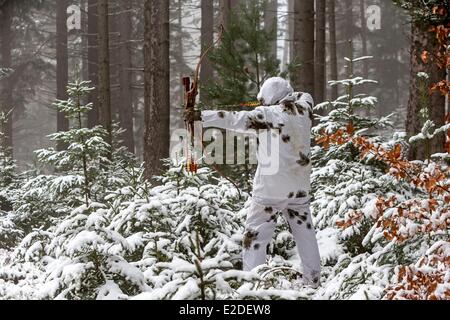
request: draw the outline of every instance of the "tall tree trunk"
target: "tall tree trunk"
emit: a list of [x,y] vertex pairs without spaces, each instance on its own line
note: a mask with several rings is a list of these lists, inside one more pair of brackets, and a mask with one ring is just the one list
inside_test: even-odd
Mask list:
[[[331,80],[338,80],[338,75],[337,54],[337,46],[336,23],[336,15],[335,0],[329,0],[329,17],[330,39],[330,74]],[[331,89],[331,100],[336,100],[338,97],[338,87],[334,85]]]
[[[177,85],[178,93],[171,102],[173,105],[182,105],[184,98],[184,89],[182,85],[182,78],[186,76],[191,72],[187,70],[186,62],[184,58],[184,53],[183,20],[183,12],[184,0],[177,0],[177,9],[175,13],[174,19],[176,19],[176,24],[171,28],[175,27],[176,31],[171,36],[171,45],[173,48],[173,58],[175,62],[172,70],[177,78]],[[175,119],[173,126],[179,128],[184,128],[184,121],[182,113],[185,111],[180,108],[173,108],[171,114],[172,121]],[[201,100],[205,99],[205,94],[200,87],[200,92]],[[204,79],[202,73],[206,71],[201,68],[201,81],[200,86],[202,85]],[[203,23],[203,17],[202,19],[202,25]]]
[[316,102],[319,103],[324,102],[325,98],[326,67],[325,61],[326,59],[326,22],[325,18],[326,12],[326,7],[325,0],[316,0],[316,37],[315,60],[315,94]]
[[294,15],[295,9],[295,4],[296,0],[288,0],[288,10],[290,14],[289,13],[288,20],[288,26],[289,46],[289,63],[291,63],[294,59],[294,48],[295,40],[294,42],[295,36],[295,31],[294,33],[295,27],[295,13]]
[[[214,10],[213,1],[209,0],[201,0],[201,45],[203,50],[212,44],[214,40]],[[204,85],[210,83],[213,79],[213,68],[209,58],[207,56],[203,62],[201,67],[200,80],[201,84]],[[207,95],[204,90],[200,90],[200,98],[202,102],[207,102]]]
[[[423,87],[420,82],[423,81],[418,78],[417,73],[424,72],[428,74],[430,83],[435,83],[445,78],[446,74],[446,69],[439,70],[434,64],[426,65],[421,61],[421,54],[425,49],[433,53],[436,44],[434,35],[413,22],[412,29],[411,56],[410,100],[409,100],[407,114],[406,129],[408,136],[413,136],[421,131],[424,122],[420,117],[420,110],[424,108],[428,108],[430,118],[435,124],[437,128],[445,124],[445,97],[436,92],[429,96],[427,86]],[[428,158],[430,155],[444,151],[445,136],[441,134],[429,142],[411,144],[408,156],[411,160]],[[418,89],[422,87],[422,91]]]
[[169,3],[165,0],[146,0],[144,12],[145,16],[144,53],[145,105],[145,126],[144,149],[145,173],[146,178],[152,180],[153,176],[161,174],[163,167],[161,159],[169,157],[170,145],[170,92],[169,94],[170,80],[169,41]]
[[132,14],[131,16],[132,5],[131,1],[126,0],[122,0],[122,10],[124,10],[120,16],[120,22],[119,27],[120,35],[119,39],[120,43],[120,65],[119,69],[120,75],[120,94],[119,115],[119,119],[121,127],[126,130],[123,135],[123,142],[130,152],[135,153],[135,148],[134,139],[133,110],[132,91],[131,87],[132,83],[132,58],[130,42],[132,34]]
[[[367,39],[367,32],[366,9],[365,0],[360,0],[360,10],[361,28],[360,35],[361,33],[362,52],[362,56],[368,56]],[[362,69],[363,67],[362,73],[364,78],[367,79],[369,76],[369,67],[368,62],[369,61],[366,60],[362,61]],[[367,107],[366,111],[366,115],[370,118],[372,109],[368,108]]]
[[99,60],[98,55],[98,0],[88,0],[88,55],[87,53],[88,67],[89,79],[91,82],[91,86],[95,88],[94,90],[90,92],[88,96],[89,102],[93,103],[93,108],[89,111],[88,116],[88,127],[91,128],[99,124],[99,115],[98,82],[98,70],[99,72],[98,64]]
[[295,40],[294,49],[294,54],[300,66],[294,75],[293,80],[297,90],[305,91],[311,94],[315,97],[314,86],[315,73],[314,58],[314,43],[315,37],[314,14],[314,0],[295,0],[295,9],[294,36]]
[[[277,16],[278,10],[278,1],[276,0],[268,0],[267,3],[264,14],[264,27],[266,32],[272,33],[273,32],[276,36],[278,32],[278,14]],[[271,44],[271,52],[274,57],[277,57],[278,46],[277,45],[277,39],[275,39]]]
[[[68,69],[68,40],[67,17],[67,10],[68,4],[67,0],[59,0],[57,3],[57,14],[56,18],[57,22],[56,52],[57,68],[56,72],[57,88],[57,100],[67,100],[68,96],[67,91],[67,87],[69,78]],[[64,132],[69,130],[69,121],[64,113],[57,111],[57,132]],[[64,149],[68,146],[63,143],[57,143],[57,150],[60,151]]]
[[293,4],[293,0],[288,0],[287,3],[288,10],[288,14],[286,16],[287,21],[286,22],[287,32],[286,30],[283,48],[283,54],[281,64],[281,72],[285,72],[289,63],[289,59],[291,45],[293,37],[291,31],[293,30],[292,25],[292,20],[290,12],[292,12],[291,7]]
[[[88,41],[89,37],[88,30],[88,0],[80,0],[81,8],[81,29],[80,31],[83,36],[80,38],[81,43],[80,43],[82,50],[82,54],[81,61],[82,65],[81,69],[81,73],[82,80],[87,81],[89,80],[89,72],[88,49]],[[84,103],[90,103],[89,99],[86,96]]]
[[[364,56],[368,56],[367,39],[367,33],[366,10],[365,0],[360,0],[360,6],[361,28],[361,33],[362,51],[362,55]],[[364,78],[368,78],[369,74],[369,69],[367,60],[363,60],[363,76]]]
[[121,5],[119,8],[117,1],[109,1],[108,15],[109,52],[109,64],[110,82],[111,116],[112,122],[116,122],[120,121],[119,117],[120,113],[121,97],[120,78],[122,65],[120,60],[121,56],[120,30],[121,28],[121,17],[124,10]]
[[112,145],[112,125],[111,102],[110,71],[109,35],[109,19],[108,0],[98,0],[98,23],[99,61],[99,115],[100,123],[107,132],[106,142]]
[[[345,15],[343,20],[344,26],[344,34],[345,40],[344,42],[347,47],[349,41],[353,40],[354,27],[353,22],[353,0],[344,0],[344,13]],[[348,47],[344,48],[346,49],[345,53],[348,54]]]
[[[0,51],[1,55],[0,66],[6,68],[12,68],[12,41],[13,33],[12,29],[13,7],[13,0],[6,0],[0,7],[0,42],[1,46]],[[6,149],[10,149],[12,153],[13,141],[13,95],[12,93],[13,87],[7,78],[0,81],[0,111],[1,111],[9,115],[5,124],[2,130],[5,135],[2,146]]]
[[231,14],[234,7],[238,4],[239,0],[219,0],[219,13],[220,17],[219,19],[221,24],[224,26],[225,30],[228,30],[230,19]]
[[[337,59],[342,59],[345,57],[349,58],[354,56],[354,34],[355,28],[354,28],[353,5],[353,0],[343,0],[343,8],[341,9],[344,13],[339,20],[343,22],[340,23],[342,24],[340,28],[342,28],[343,40],[340,44],[338,48],[338,54],[343,55]],[[344,76],[347,76],[347,70],[344,71]]]

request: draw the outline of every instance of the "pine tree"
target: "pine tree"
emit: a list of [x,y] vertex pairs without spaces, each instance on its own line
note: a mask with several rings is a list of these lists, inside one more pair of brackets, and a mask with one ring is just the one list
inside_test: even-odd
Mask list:
[[246,101],[254,101],[262,84],[268,77],[280,75],[279,60],[273,55],[272,44],[277,37],[275,28],[267,30],[263,28],[265,1],[253,0],[240,4],[240,10],[235,10],[231,15],[229,28],[225,30],[220,46],[210,54],[210,59],[218,75],[218,82],[212,85],[203,84],[203,88],[208,91],[209,98],[219,105],[237,105]]
[[[68,85],[68,100],[56,102],[57,108],[69,119],[72,126],[68,131],[55,133],[49,136],[53,141],[68,145],[67,150],[57,151],[53,148],[43,149],[36,152],[40,164],[53,166],[56,171],[55,175],[37,175],[27,178],[14,194],[15,211],[12,219],[26,235],[15,251],[15,261],[35,261],[38,266],[47,270],[48,283],[39,292],[41,298],[52,297],[71,299],[90,299],[108,294],[112,289],[131,295],[136,294],[146,288],[142,275],[123,258],[131,249],[128,243],[119,233],[109,229],[108,205],[118,205],[110,200],[112,192],[122,191],[125,185],[134,186],[131,182],[136,181],[142,182],[143,171],[136,168],[134,157],[117,138],[122,135],[122,131],[116,128],[113,132],[114,161],[107,160],[112,148],[105,140],[107,133],[102,127],[84,128],[84,121],[92,107],[92,103],[84,104],[84,97],[94,89],[89,87],[89,82],[76,81]],[[115,245],[120,246],[123,250],[120,256],[106,250]],[[2,223],[8,220],[2,218]]]
[[[313,148],[313,155],[314,169],[312,175],[312,187],[316,200],[311,204],[316,214],[316,225],[321,229],[335,226],[336,222],[351,210],[356,211],[375,198],[380,194],[380,189],[384,193],[394,188],[391,182],[381,179],[387,167],[382,163],[372,160],[363,160],[359,150],[351,141],[341,145],[329,144],[328,140],[330,136],[342,133],[350,135],[370,137],[371,140],[380,142],[381,138],[370,132],[374,129],[390,127],[390,116],[378,119],[370,119],[364,116],[365,109],[374,109],[378,100],[374,97],[363,94],[355,94],[355,92],[366,84],[372,84],[377,82],[354,75],[354,65],[372,57],[363,57],[354,59],[346,58],[348,75],[346,80],[330,81],[330,85],[344,87],[346,94],[333,101],[320,104],[315,108],[319,109],[329,107],[329,114],[320,118],[318,125],[312,129],[319,145]],[[348,235],[348,250],[354,254],[358,254],[367,250],[361,243],[370,224],[365,221],[367,225],[359,230],[354,234]]]
[[[15,171],[16,167],[15,162],[12,156],[12,151],[6,142],[7,138],[7,128],[9,116],[11,111],[7,113],[0,111],[0,210],[11,210],[11,205],[7,195],[7,189],[12,183],[15,179]],[[13,70],[6,68],[0,68],[0,80],[7,78],[7,76],[11,74]]]
[[[88,86],[88,82],[76,81],[68,86],[68,100],[56,102],[56,106],[70,121],[72,126],[69,131],[54,133],[48,137],[57,144],[67,145],[67,150],[57,151],[54,147],[35,151],[39,166],[33,170],[23,173],[18,184],[9,194],[13,205],[15,220],[16,225],[27,234],[35,228],[41,228],[45,230],[70,213],[72,208],[83,204],[88,209],[93,202],[102,200],[106,189],[117,184],[109,175],[113,166],[106,158],[110,148],[104,140],[106,132],[102,127],[96,127],[89,129],[84,127],[84,118],[92,107],[92,103],[84,104],[82,99],[93,89]],[[41,174],[41,170],[53,168],[57,174]],[[117,177],[121,171],[117,171]]]
[[[11,199],[12,201],[11,193],[16,186],[17,181],[16,168],[16,164],[11,154],[10,148],[6,147],[2,140],[5,139],[4,126],[6,124],[8,116],[1,112],[0,113],[0,247],[7,249],[14,247],[23,235],[23,233],[16,225],[13,218],[13,215],[9,212],[12,208]],[[0,78],[8,73],[5,70],[0,69]]]
[[[373,130],[379,127],[383,128],[390,125],[390,116],[379,119],[368,119],[362,116],[362,108],[373,108],[376,102],[376,98],[355,93],[359,87],[372,81],[354,75],[354,65],[368,58],[347,59],[347,80],[331,81],[331,85],[343,85],[346,91],[345,95],[332,102],[317,106],[318,109],[329,105],[332,109],[327,117],[320,117],[320,123],[313,130],[319,144],[313,149],[313,162],[312,187],[315,198],[312,203],[316,226],[320,229],[319,233],[327,235],[335,239],[343,252],[326,263],[332,267],[328,274],[327,284],[337,286],[338,290],[323,293],[323,297],[330,299],[343,299],[363,297],[367,299],[378,299],[383,297],[389,284],[393,282],[401,282],[398,286],[392,285],[387,299],[408,294],[402,289],[407,281],[402,275],[409,266],[417,261],[417,257],[423,254],[426,262],[432,253],[436,254],[435,245],[445,238],[445,231],[448,227],[445,218],[439,218],[433,223],[429,222],[436,217],[445,217],[448,211],[444,198],[446,191],[426,187],[432,179],[445,181],[445,173],[439,173],[441,167],[435,163],[409,163],[405,158],[404,150],[407,145],[404,134],[397,134],[387,141]],[[408,276],[415,287],[422,288],[426,285],[419,280],[413,280]],[[441,269],[435,265],[432,271],[442,275]],[[434,281],[436,286],[442,285],[442,280],[422,280]],[[408,172],[407,166],[415,168]]]
[[[209,98],[209,103],[219,109],[225,109],[230,107],[234,110],[242,110],[241,104],[247,102],[254,102],[262,84],[268,78],[280,75],[286,77],[287,73],[280,73],[280,62],[273,53],[273,42],[277,40],[276,28],[265,29],[263,25],[266,5],[266,1],[253,0],[239,3],[240,9],[235,11],[231,14],[229,24],[223,35],[220,46],[210,54],[210,59],[214,69],[217,73],[217,82],[213,84],[200,84],[203,90],[207,91]],[[251,191],[251,179],[256,167],[250,163],[249,141],[245,141],[246,147],[245,155],[241,155],[246,161],[246,165],[226,166],[220,166],[226,175],[231,177],[242,188],[246,191]],[[236,139],[245,139],[242,135]],[[226,138],[223,145],[227,145]],[[226,157],[225,147],[223,153]]]
[[[221,183],[217,186],[211,184],[211,172],[207,169],[202,169],[195,179],[184,175],[182,168],[171,168],[166,176],[162,178],[164,185],[164,193],[170,194],[178,200],[172,204],[167,203],[169,207],[167,212],[177,212],[173,217],[173,226],[171,232],[174,241],[172,249],[174,253],[167,261],[161,261],[155,265],[156,271],[171,280],[151,294],[164,299],[215,299],[223,295],[234,293],[232,287],[237,288],[243,283],[241,278],[244,273],[236,270],[240,267],[240,245],[234,233],[243,234],[239,231],[243,226],[240,215],[236,215],[240,202],[236,192],[227,184]],[[247,275],[246,279],[253,277]]]
[[[3,1],[0,5],[1,13],[0,18],[0,41],[2,45],[1,48],[1,58],[0,62],[4,68],[13,68],[12,53],[12,34],[13,36],[12,26],[14,11],[14,6],[13,1]],[[13,132],[12,128],[13,124],[12,114],[10,111],[13,105],[13,87],[10,81],[6,82],[6,80],[0,77],[0,84],[1,86],[0,91],[0,111],[2,111],[4,115],[8,115],[6,123],[2,125],[2,130],[6,136],[2,138],[3,148],[13,147]]]
[[50,135],[51,140],[69,145],[67,150],[58,152],[52,148],[40,150],[36,152],[38,159],[40,163],[53,165],[57,171],[70,172],[74,175],[64,181],[65,187],[78,187],[82,189],[81,193],[88,208],[90,201],[95,200],[95,190],[92,189],[92,184],[98,174],[100,169],[101,163],[109,163],[108,156],[111,147],[106,143],[104,139],[108,133],[103,128],[98,126],[91,129],[85,128],[83,124],[84,115],[91,110],[93,103],[83,104],[83,97],[94,89],[88,86],[90,82],[80,81],[76,81],[73,83],[69,83],[68,88],[69,99],[65,101],[58,101],[57,108],[66,115],[67,118],[72,121],[73,125],[69,131],[64,132],[60,132]]
[[[0,192],[1,192],[7,187],[14,181],[15,175],[15,162],[12,156],[11,148],[7,147],[3,143],[6,139],[5,128],[9,115],[4,113],[5,112],[0,112]],[[2,198],[1,193],[0,194],[0,209],[3,209],[6,205],[6,200]]]
[[[421,132],[427,131],[429,129],[422,127],[424,124],[423,118],[424,112],[424,108],[428,109],[426,112],[428,121],[424,123],[429,127],[432,122],[436,127],[441,128],[445,125],[445,95],[437,91],[433,91],[431,95],[425,95],[416,89],[422,86],[424,79],[420,75],[426,74],[427,80],[432,85],[446,80],[446,68],[444,62],[440,67],[438,63],[428,63],[422,54],[432,55],[442,49],[446,50],[445,40],[441,45],[435,33],[430,31],[434,27],[443,27],[447,25],[447,18],[450,7],[449,3],[435,0],[424,2],[416,0],[412,1],[395,0],[394,2],[401,6],[410,14],[412,22],[411,27],[412,39],[411,44],[410,57],[411,67],[410,96],[407,113],[406,130],[409,136],[413,137],[412,142],[416,141],[415,136]],[[434,153],[443,153],[446,139],[444,134],[429,135],[426,144],[411,143],[408,157],[412,160],[417,159],[427,159]],[[445,55],[441,53],[441,59]]]
[[258,276],[233,269],[240,266],[240,238],[234,233],[243,227],[241,214],[235,214],[240,204],[237,194],[229,184],[223,181],[216,185],[210,184],[213,180],[209,169],[201,169],[197,176],[186,175],[181,167],[170,167],[165,176],[159,177],[161,186],[153,188],[145,180],[142,168],[134,170],[134,177],[129,185],[110,190],[102,203],[92,203],[89,211],[83,204],[46,230],[35,230],[27,235],[15,250],[14,257],[15,262],[32,262],[45,272],[46,283],[39,290],[39,298],[88,299],[104,298],[125,299],[131,296],[153,299],[207,299],[239,296],[236,290],[246,282],[250,284]]

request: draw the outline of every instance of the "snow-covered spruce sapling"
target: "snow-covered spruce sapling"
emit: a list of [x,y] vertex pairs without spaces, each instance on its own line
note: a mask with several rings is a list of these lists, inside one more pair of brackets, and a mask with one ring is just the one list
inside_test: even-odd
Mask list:
[[89,215],[85,215],[86,209],[83,205],[76,210],[53,230],[51,241],[45,244],[45,255],[40,261],[46,271],[47,277],[46,285],[39,291],[43,297],[50,298],[77,299],[96,299],[103,288],[112,284],[121,295],[135,295],[147,289],[142,272],[128,262],[124,257],[125,253],[133,249],[129,242],[119,233],[111,229],[107,217],[107,207],[97,204]]
[[72,173],[66,176],[60,188],[64,189],[69,188],[80,188],[81,194],[87,207],[93,196],[91,186],[100,171],[102,166],[109,164],[108,155],[111,150],[111,146],[105,142],[106,132],[102,127],[98,126],[91,128],[84,127],[83,122],[84,116],[93,107],[92,103],[84,104],[82,98],[95,88],[89,87],[89,82],[78,80],[69,84],[67,91],[70,99],[63,101],[57,101],[56,106],[60,112],[64,113],[71,122],[71,128],[65,132],[58,132],[49,136],[51,140],[68,146],[64,151],[58,151],[53,148],[40,150],[36,152],[38,159],[40,163],[53,165],[58,172]]
[[[339,134],[368,137],[373,141],[382,141],[380,137],[370,133],[372,129],[384,128],[390,125],[390,116],[379,119],[372,119],[365,116],[364,109],[372,109],[376,107],[377,98],[356,92],[362,92],[365,84],[372,84],[377,82],[354,74],[354,65],[372,57],[364,57],[354,59],[346,58],[348,74],[346,79],[329,82],[333,86],[343,86],[346,93],[333,101],[320,104],[315,109],[330,108],[329,114],[325,116],[320,116],[318,125],[313,128],[313,133],[319,144],[313,148],[312,155],[313,166],[312,181],[312,192],[315,196],[312,206],[316,219],[316,224],[319,229],[334,228],[339,220],[352,212],[360,214],[362,208],[368,203],[377,197],[381,192],[385,193],[395,189],[393,182],[384,178],[386,165],[369,157],[368,159],[361,159],[361,154],[358,148],[351,141],[339,145],[330,143],[328,139],[334,135]],[[369,231],[371,216],[366,216],[357,228],[353,228],[342,236],[346,240],[347,250],[355,255],[371,249],[362,245],[362,241],[365,235]]]
[[16,164],[12,156],[12,149],[7,146],[6,141],[7,138],[4,129],[11,112],[5,113],[7,112],[0,111],[0,210],[10,210],[11,206],[8,195],[8,187],[13,183],[16,178],[15,168],[16,170]]
[[230,296],[239,287],[241,272],[234,270],[240,268],[240,243],[243,232],[243,224],[242,217],[234,212],[239,212],[239,198],[233,187],[229,183],[221,182],[218,186],[208,183],[210,174],[208,169],[202,169],[196,179],[203,183],[194,182],[192,186],[180,190],[178,195],[177,181],[166,180],[165,186],[161,187],[164,193],[170,192],[175,199],[169,204],[169,211],[174,213],[173,233],[174,239],[172,255],[168,261],[157,262],[155,271],[159,276],[170,280],[155,290],[154,295],[162,299],[212,299],[229,294]]
[[8,68],[0,68],[0,80],[1,80],[9,76],[13,71],[12,69]]
[[14,215],[10,212],[6,212],[0,211],[0,248],[5,249],[10,249],[15,247],[20,241],[24,234],[22,230],[19,229],[15,222]]
[[14,215],[10,211],[12,208],[12,201],[15,185],[17,183],[16,164],[12,156],[12,151],[10,147],[6,146],[6,136],[3,129],[9,115],[4,112],[0,112],[0,248],[12,248],[19,240],[23,236],[23,232],[18,228],[14,220]]
[[[44,149],[36,151],[39,166],[35,172],[26,176],[23,182],[14,194],[14,208],[17,225],[27,233],[38,227],[45,230],[59,222],[54,219],[58,220],[70,214],[72,210],[83,204],[88,210],[90,202],[102,202],[107,188],[119,188],[127,183],[123,170],[116,167],[124,161],[119,161],[113,166],[106,157],[111,147],[104,141],[105,131],[102,127],[84,128],[85,113],[92,108],[92,104],[83,103],[85,95],[92,90],[88,82],[76,81],[68,85],[68,101],[58,101],[55,105],[70,121],[70,129],[66,132],[58,132],[49,136],[57,144],[67,146],[64,150],[58,151],[53,148]],[[55,174],[40,174],[41,166],[51,167],[55,170]],[[118,155],[116,159],[121,159]]]
[[332,101],[321,103],[316,106],[314,110],[329,109],[328,115],[324,116],[319,116],[319,124],[313,128],[313,134],[325,148],[321,148],[320,159],[322,165],[330,159],[353,160],[359,160],[359,153],[356,147],[350,142],[341,146],[329,146],[325,140],[320,139],[320,137],[333,134],[340,130],[352,135],[361,135],[370,136],[374,139],[379,139],[374,134],[370,134],[372,129],[380,129],[392,126],[391,119],[391,115],[377,119],[365,116],[364,109],[372,109],[376,108],[377,98],[362,93],[356,94],[357,91],[363,91],[364,85],[369,84],[377,84],[378,82],[374,80],[364,78],[354,74],[354,64],[362,62],[373,57],[363,57],[353,59],[345,58],[346,63],[347,75],[347,79],[329,81],[330,86],[344,86],[345,94]]

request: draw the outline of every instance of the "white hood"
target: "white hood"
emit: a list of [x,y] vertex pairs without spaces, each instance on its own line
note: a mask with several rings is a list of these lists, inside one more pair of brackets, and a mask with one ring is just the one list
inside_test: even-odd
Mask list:
[[280,77],[273,77],[265,81],[257,97],[257,98],[263,105],[268,106],[274,105],[279,103],[282,99],[293,93],[294,91],[292,87],[288,81]]

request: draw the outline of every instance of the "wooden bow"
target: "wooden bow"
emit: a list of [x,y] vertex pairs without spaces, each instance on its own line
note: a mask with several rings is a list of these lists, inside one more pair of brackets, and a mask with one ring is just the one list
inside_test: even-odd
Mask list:
[[[185,94],[184,97],[184,108],[186,112],[192,112],[195,110],[196,102],[198,94],[198,87],[200,75],[201,66],[208,53],[212,50],[217,43],[221,41],[223,34],[224,29],[222,24],[220,27],[220,32],[217,40],[210,45],[201,55],[192,80],[190,77],[184,77],[182,80]],[[196,174],[198,170],[198,165],[194,149],[195,149],[195,127],[193,121],[189,122],[185,119],[185,125],[188,135],[185,148],[186,164],[186,168],[187,172],[192,174]]]
[[[195,111],[196,104],[198,93],[198,86],[200,77],[201,65],[208,54],[221,40],[224,33],[224,28],[221,24],[218,39],[209,46],[201,55],[194,74],[193,78],[189,77],[184,77],[182,81],[184,89],[184,108],[186,112],[191,112]],[[195,153],[195,126],[194,122],[185,120],[185,125],[188,135],[185,146],[186,166],[186,171],[191,174],[196,174],[198,170],[199,166],[197,161],[197,157]],[[213,167],[216,172],[232,184],[237,190],[240,198],[241,196],[240,189],[238,188],[237,184],[224,174],[220,170],[217,165],[213,164]],[[202,152],[205,148],[202,138],[201,140]]]

